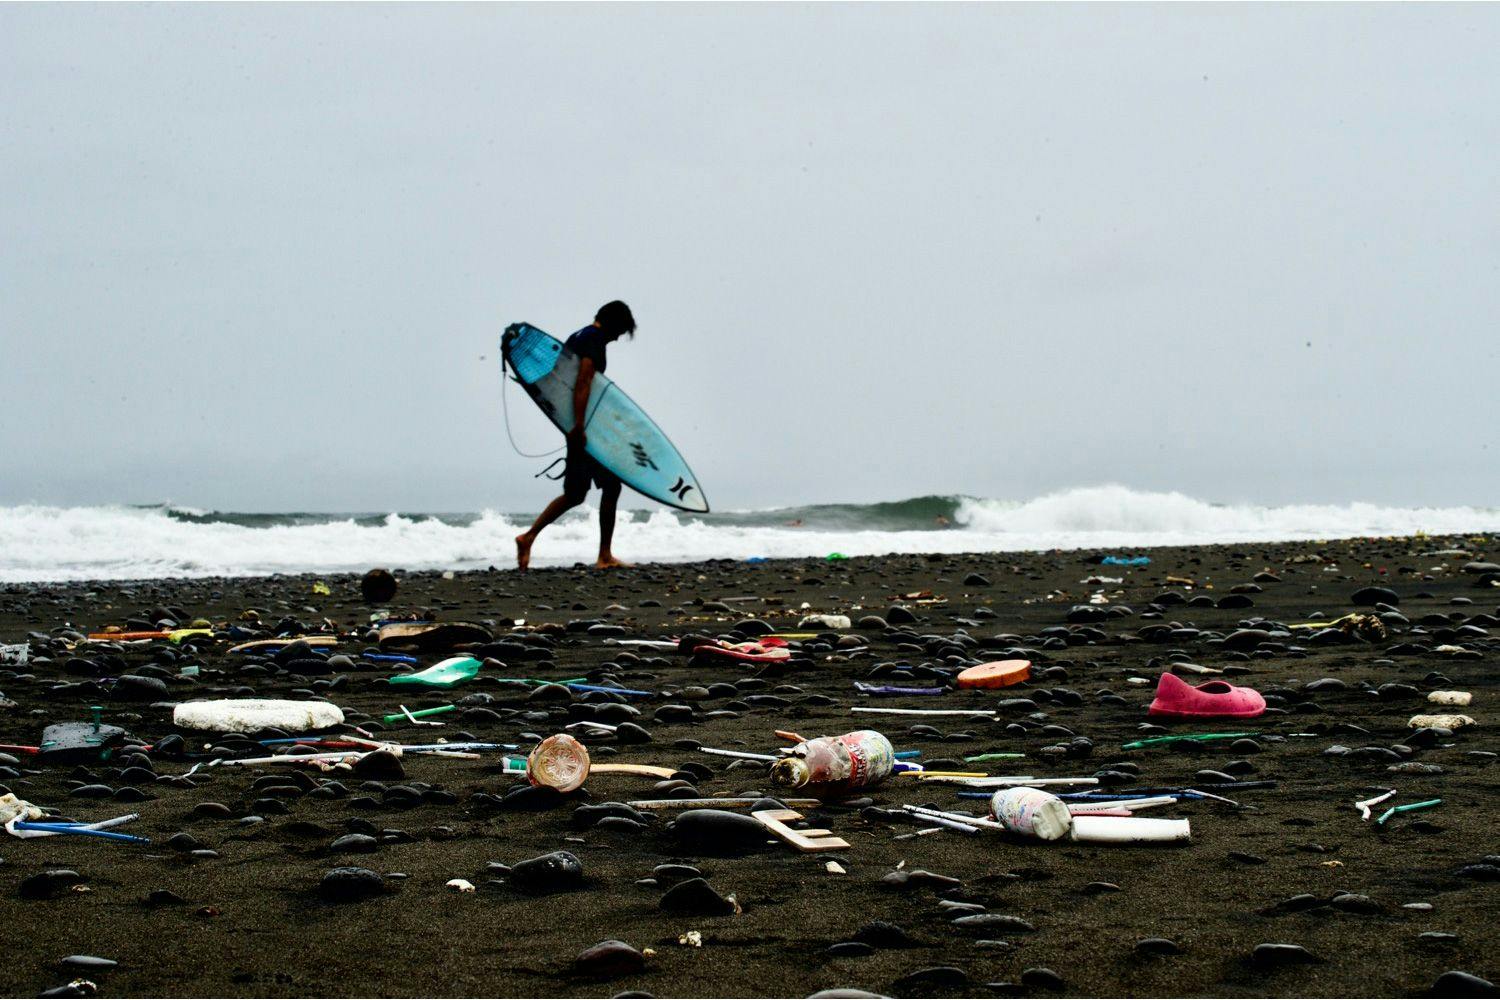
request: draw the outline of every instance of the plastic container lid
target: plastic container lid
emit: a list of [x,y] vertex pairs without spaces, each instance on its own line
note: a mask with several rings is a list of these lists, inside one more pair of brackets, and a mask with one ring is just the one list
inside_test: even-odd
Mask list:
[[1003,688],[1024,682],[1030,678],[1031,661],[1017,659],[991,662],[974,666],[964,670],[957,676],[957,687],[962,688]]

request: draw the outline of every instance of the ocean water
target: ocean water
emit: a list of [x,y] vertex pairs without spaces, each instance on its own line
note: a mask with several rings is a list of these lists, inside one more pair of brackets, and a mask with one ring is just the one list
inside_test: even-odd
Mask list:
[[[690,516],[667,510],[622,512],[613,548],[626,561],[649,562],[902,553],[1084,549],[1121,554],[1150,546],[1415,534],[1500,532],[1500,508],[1401,508],[1368,504],[1265,506],[1217,504],[1176,493],[1145,492],[1112,485],[1072,489],[1021,501],[955,496],[927,496],[893,502],[811,506]],[[166,506],[0,507],[0,582],[136,579],[312,572],[361,572],[375,565],[409,569],[513,568],[515,535],[531,522],[531,514],[488,511],[463,514],[391,513],[226,513]],[[545,531],[533,552],[533,565],[545,567],[593,561],[597,546],[597,511],[584,506]]]

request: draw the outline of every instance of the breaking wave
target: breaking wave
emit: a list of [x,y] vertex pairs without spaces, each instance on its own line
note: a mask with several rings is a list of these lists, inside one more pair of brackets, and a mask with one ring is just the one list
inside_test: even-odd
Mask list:
[[[678,562],[702,560],[975,551],[1021,551],[1058,548],[1122,551],[1151,546],[1500,531],[1500,511],[1489,507],[1405,508],[1369,504],[1264,506],[1215,504],[1178,493],[1146,492],[1110,485],[1069,489],[1022,502],[957,496],[929,496],[872,504],[837,504],[693,515],[664,510],[622,513],[614,550],[632,562]],[[228,513],[173,506],[32,507],[0,507],[0,582],[260,575],[282,573],[362,571],[376,565],[410,569],[466,569],[514,566],[513,537],[531,521],[527,514],[311,513]],[[555,566],[592,561],[597,543],[596,510],[582,507],[544,533],[534,553],[534,566]]]

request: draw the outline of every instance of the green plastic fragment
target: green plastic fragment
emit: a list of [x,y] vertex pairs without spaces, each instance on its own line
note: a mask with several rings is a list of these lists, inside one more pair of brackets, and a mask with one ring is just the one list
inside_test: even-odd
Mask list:
[[964,757],[963,760],[966,763],[976,763],[1000,760],[1016,759],[1025,758],[1025,753],[986,753],[977,755]]
[[420,672],[398,675],[389,679],[392,685],[409,685],[447,688],[470,679],[478,674],[482,663],[469,655],[450,658]]

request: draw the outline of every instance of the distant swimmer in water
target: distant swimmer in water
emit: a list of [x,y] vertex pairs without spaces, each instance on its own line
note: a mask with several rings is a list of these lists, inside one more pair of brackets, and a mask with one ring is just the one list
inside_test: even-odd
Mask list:
[[801,527],[804,523],[803,519],[798,518],[787,521],[786,525],[790,527]]
[[948,528],[951,524],[950,520],[946,517],[942,515],[937,515],[935,518],[935,524],[940,528]]
[[591,486],[596,484],[601,490],[600,511],[600,541],[596,566],[600,569],[627,565],[612,555],[611,546],[622,482],[586,452],[585,414],[594,375],[606,371],[606,347],[624,335],[634,336],[636,324],[629,307],[623,301],[611,301],[599,309],[592,324],[571,335],[565,343],[580,359],[573,395],[574,429],[568,433],[563,494],[551,501],[527,531],[515,537],[518,567],[523,571],[528,569],[532,546],[541,531],[564,513],[583,502]]

